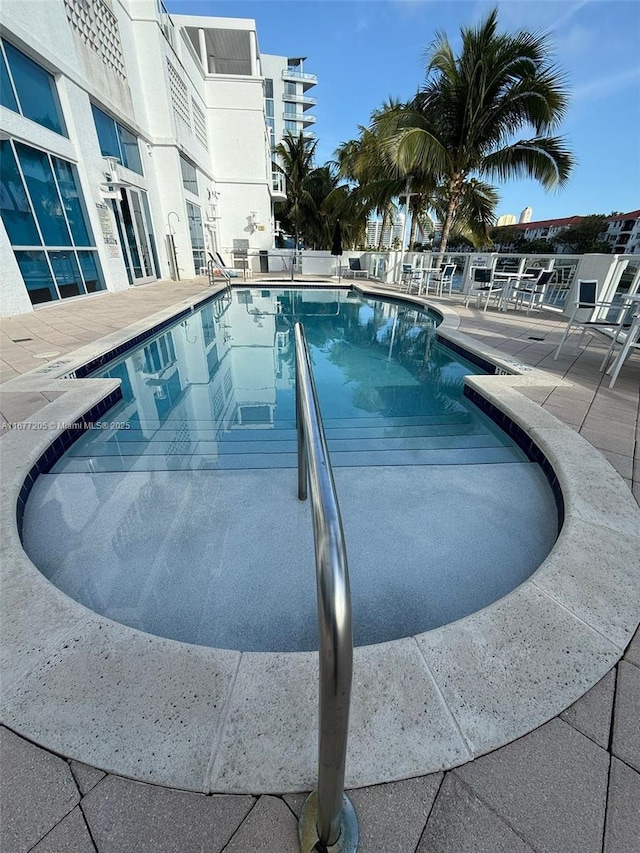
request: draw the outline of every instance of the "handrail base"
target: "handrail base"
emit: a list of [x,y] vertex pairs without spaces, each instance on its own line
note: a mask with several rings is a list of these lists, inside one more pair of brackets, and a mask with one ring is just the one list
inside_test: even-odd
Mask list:
[[317,828],[318,813],[317,796],[317,791],[313,791],[306,800],[303,806],[299,821],[298,832],[301,853],[316,853],[320,851],[328,853],[356,853],[358,844],[359,831],[356,813],[353,805],[347,795],[343,793],[343,805],[340,817],[340,833],[337,840],[334,844],[323,847],[319,844],[319,838]]

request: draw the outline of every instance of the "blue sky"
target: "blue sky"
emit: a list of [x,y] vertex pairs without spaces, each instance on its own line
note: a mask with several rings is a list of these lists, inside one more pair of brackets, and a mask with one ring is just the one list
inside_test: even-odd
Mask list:
[[569,183],[562,191],[547,193],[532,181],[513,181],[499,187],[501,199],[496,213],[518,213],[529,204],[535,220],[593,213],[626,212],[640,208],[640,3],[635,0],[509,0],[497,3],[480,0],[356,0],[262,0],[258,2],[199,0],[164,0],[169,12],[255,19],[261,53],[307,57],[306,69],[318,75],[318,84],[310,93],[319,99],[314,111],[318,137],[317,164],[332,158],[337,144],[358,136],[358,125],[368,125],[371,112],[389,97],[409,99],[424,80],[424,55],[437,30],[446,33],[455,50],[459,45],[459,28],[478,21],[495,5],[499,6],[499,27],[512,31],[520,28],[551,33],[556,61],[566,74],[572,95],[570,109],[561,131],[567,138],[579,162]]

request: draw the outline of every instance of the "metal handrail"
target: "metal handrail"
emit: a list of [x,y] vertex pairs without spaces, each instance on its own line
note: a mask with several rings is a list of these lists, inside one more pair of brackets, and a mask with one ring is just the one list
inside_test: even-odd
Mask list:
[[344,791],[344,782],[352,675],[353,649],[349,576],[342,524],[310,360],[302,323],[295,322],[296,373],[296,403],[298,450],[298,498],[306,501],[308,483],[310,488],[314,534],[319,632],[319,731],[317,788],[304,803],[299,825],[300,846],[303,853],[327,849],[351,853],[357,849],[358,827],[354,808]]
[[210,253],[208,253],[209,257],[207,264],[207,269],[208,285],[212,286],[216,283],[214,270],[218,270],[220,275],[226,282],[226,286],[230,286],[231,282],[231,277],[227,269]]

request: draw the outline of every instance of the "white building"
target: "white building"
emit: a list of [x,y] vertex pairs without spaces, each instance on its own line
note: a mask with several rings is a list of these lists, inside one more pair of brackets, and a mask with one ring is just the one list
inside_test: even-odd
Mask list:
[[516,216],[513,214],[502,214],[497,220],[496,227],[500,227],[505,226],[512,225],[516,224]]
[[[312,128],[317,119],[309,110],[315,106],[317,100],[308,94],[309,90],[317,84],[317,76],[304,70],[305,57],[291,57],[261,54],[261,65],[264,83],[265,112],[271,149],[280,143],[285,133],[290,133],[297,137],[301,132],[310,139],[315,139],[315,134]],[[275,200],[284,200],[286,191],[283,174],[277,169],[273,167],[272,182]]]
[[[610,243],[614,254],[640,254],[640,209],[625,213],[619,213],[605,218],[607,226],[600,239]],[[532,240],[545,239],[551,241],[566,229],[578,226],[584,218],[583,216],[573,216],[563,218],[551,219],[518,224],[517,227],[526,239]],[[569,251],[560,247],[556,250],[561,253]],[[499,236],[495,238],[497,244],[501,246]]]
[[379,219],[371,219],[367,220],[366,237],[367,246],[391,249],[396,239],[400,245],[404,234],[404,213],[399,212],[394,217],[391,223],[387,222],[383,228],[383,220]]
[[255,23],[250,20],[168,15],[159,0],[52,0],[34,5],[23,0],[3,0],[0,139],[3,168],[0,207],[1,314],[28,312],[32,305],[106,289],[113,290],[172,276],[191,277],[200,271],[208,250],[220,252],[230,264],[235,240],[252,249],[267,249],[273,246],[270,147],[265,121],[263,81]]
[[522,210],[519,219],[519,223],[523,223],[522,224],[531,222],[532,216],[532,209],[529,205]]

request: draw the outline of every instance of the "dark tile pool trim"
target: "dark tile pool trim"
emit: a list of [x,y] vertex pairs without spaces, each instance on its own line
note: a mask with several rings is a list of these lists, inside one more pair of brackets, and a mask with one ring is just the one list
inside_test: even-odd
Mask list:
[[436,333],[436,339],[438,343],[452,350],[480,368],[486,373],[490,375],[494,375],[500,372],[504,372],[492,362],[483,357]]
[[558,479],[550,462],[540,448],[522,428],[509,417],[475,390],[465,385],[463,394],[484,413],[493,420],[500,429],[512,438],[529,459],[539,465],[548,481],[553,493],[558,513],[558,530],[562,528],[564,521],[565,513],[564,500]]
[[31,468],[21,488],[16,507],[16,517],[19,535],[22,543],[22,530],[26,503],[31,490],[38,476],[49,472],[53,466],[72,444],[86,431],[94,428],[94,424],[98,422],[114,405],[122,399],[121,389],[117,388],[86,412],[69,427],[59,434]]
[[188,308],[182,310],[171,317],[157,324],[116,347],[93,359],[66,375],[69,378],[84,378],[103,367],[111,361],[138,345],[178,322],[183,318],[191,314],[220,295],[220,290],[195,302]]

